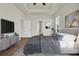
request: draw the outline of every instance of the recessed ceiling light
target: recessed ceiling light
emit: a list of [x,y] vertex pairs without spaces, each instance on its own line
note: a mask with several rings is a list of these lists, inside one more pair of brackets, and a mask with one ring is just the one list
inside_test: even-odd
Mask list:
[[[47,4],[45,3],[40,3],[44,6]],[[36,5],[36,3],[33,3],[33,5]]]
[[33,3],[33,5],[36,5],[36,3]]
[[46,5],[46,3],[41,3],[44,5]]

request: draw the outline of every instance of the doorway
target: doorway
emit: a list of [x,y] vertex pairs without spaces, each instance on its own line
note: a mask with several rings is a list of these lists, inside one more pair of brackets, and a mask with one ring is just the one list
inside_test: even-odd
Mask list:
[[43,23],[42,25],[42,23],[44,22],[40,21],[39,22],[39,35],[43,35],[42,28]]

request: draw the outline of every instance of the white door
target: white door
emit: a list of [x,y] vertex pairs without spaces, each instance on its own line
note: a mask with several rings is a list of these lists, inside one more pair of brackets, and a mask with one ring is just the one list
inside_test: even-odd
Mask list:
[[22,37],[31,37],[31,20],[23,20],[22,25],[23,23],[22,30]]

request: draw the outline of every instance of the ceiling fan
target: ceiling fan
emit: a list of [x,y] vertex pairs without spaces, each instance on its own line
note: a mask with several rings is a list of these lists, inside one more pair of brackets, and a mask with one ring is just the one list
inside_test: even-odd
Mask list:
[[[45,3],[40,3],[44,6],[47,4]],[[36,3],[33,3],[33,5],[36,5]]]

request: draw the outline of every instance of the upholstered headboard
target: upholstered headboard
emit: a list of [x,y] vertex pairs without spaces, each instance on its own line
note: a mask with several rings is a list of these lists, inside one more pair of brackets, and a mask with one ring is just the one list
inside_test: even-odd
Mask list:
[[59,32],[62,33],[66,33],[71,34],[78,35],[79,31],[79,28],[62,28],[64,29],[59,29]]

